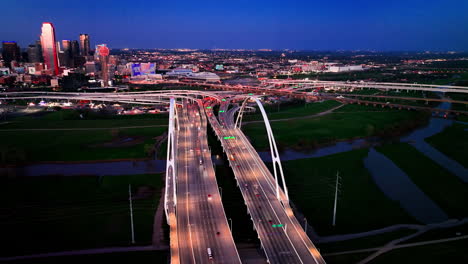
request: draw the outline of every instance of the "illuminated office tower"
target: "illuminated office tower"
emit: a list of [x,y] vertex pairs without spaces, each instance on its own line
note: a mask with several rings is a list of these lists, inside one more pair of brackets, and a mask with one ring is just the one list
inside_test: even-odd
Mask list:
[[73,59],[71,41],[69,40],[62,40],[62,47],[64,55],[65,61],[65,65],[68,67],[73,67]]
[[42,25],[41,43],[44,62],[47,68],[47,70],[51,71],[53,75],[59,75],[58,61],[57,52],[57,48],[55,38],[55,30],[53,24],[45,21]]
[[81,56],[88,56],[90,53],[90,46],[89,35],[87,34],[80,34],[79,38],[80,42],[80,50]]

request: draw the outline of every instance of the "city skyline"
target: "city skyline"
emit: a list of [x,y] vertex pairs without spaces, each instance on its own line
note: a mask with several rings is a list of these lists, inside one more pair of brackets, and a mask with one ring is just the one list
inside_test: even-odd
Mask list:
[[410,3],[398,0],[391,3],[376,3],[366,0],[351,3],[337,0],[330,3],[297,1],[289,2],[273,1],[241,2],[234,6],[211,1],[201,4],[184,1],[173,4],[159,2],[149,5],[141,1],[133,1],[131,6],[121,1],[100,1],[105,11],[98,11],[94,5],[80,5],[70,12],[67,6],[59,1],[49,1],[45,3],[30,1],[24,5],[11,3],[12,11],[0,18],[0,22],[9,23],[10,27],[0,29],[1,39],[17,41],[21,48],[35,42],[38,35],[37,25],[43,22],[52,22],[57,30],[57,39],[76,39],[83,31],[92,36],[91,46],[96,43],[107,43],[114,48],[137,48],[248,49],[340,50],[361,50],[394,51],[398,50],[419,51],[466,51],[468,46],[468,36],[466,32],[468,3],[464,1],[414,1]]

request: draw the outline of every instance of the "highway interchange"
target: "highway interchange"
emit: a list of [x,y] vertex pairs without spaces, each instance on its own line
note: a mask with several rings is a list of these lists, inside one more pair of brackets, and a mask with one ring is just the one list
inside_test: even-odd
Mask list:
[[[269,263],[326,263],[297,220],[290,206],[285,183],[280,184],[278,175],[274,177],[252,146],[235,121],[236,113],[244,109],[239,104],[244,100],[254,101],[256,96],[244,94],[256,87],[238,87],[240,92],[213,92],[184,90],[126,93],[71,93],[27,92],[3,93],[0,100],[23,99],[29,100],[38,99],[56,100],[60,99],[75,100],[86,100],[140,104],[170,104],[173,118],[169,121],[170,136],[168,150],[172,149],[173,154],[168,156],[168,168],[165,199],[166,216],[170,227],[171,263],[242,263],[227,221],[217,184],[206,133],[209,123],[222,145],[234,174],[254,227],[258,235],[262,248]],[[284,85],[297,85],[297,82],[282,82],[276,91],[285,92]],[[440,89],[435,87],[411,86],[415,90]],[[271,82],[270,86],[261,88],[263,92],[268,92],[272,85],[276,86],[278,82]],[[457,91],[468,91],[467,87],[456,87]],[[395,84],[385,84],[393,89],[399,89]],[[214,109],[219,106],[219,111],[215,114]],[[270,139],[270,146],[274,143],[274,139]],[[267,126],[268,121],[265,115],[264,120]],[[400,86],[401,90],[408,86]],[[222,87],[226,90],[232,87]],[[296,92],[304,94],[308,92]]]

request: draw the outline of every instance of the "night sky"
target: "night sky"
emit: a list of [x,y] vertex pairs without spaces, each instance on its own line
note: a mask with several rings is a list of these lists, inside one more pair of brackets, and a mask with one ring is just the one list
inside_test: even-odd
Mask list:
[[51,22],[55,25],[57,39],[77,39],[80,33],[90,33],[91,44],[106,43],[112,48],[233,48],[255,49],[263,48],[276,49],[341,50],[423,50],[444,51],[453,50],[468,51],[468,0],[302,0],[278,1],[274,0],[198,1],[174,0],[155,1],[132,0],[4,0],[0,20],[0,40],[14,40],[24,47],[38,38],[42,22]]

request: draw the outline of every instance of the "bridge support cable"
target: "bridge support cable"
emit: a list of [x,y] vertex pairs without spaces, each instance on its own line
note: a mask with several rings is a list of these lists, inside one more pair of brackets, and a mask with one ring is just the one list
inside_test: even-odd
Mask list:
[[175,113],[176,109],[175,104],[175,98],[170,98],[169,122],[168,133],[167,154],[165,190],[164,204],[167,222],[171,225],[170,210],[175,211],[175,207],[177,203],[176,196],[176,184],[175,161],[175,127],[176,123],[175,121],[176,117]]
[[269,141],[274,173],[274,176],[276,184],[276,191],[277,199],[281,202],[279,181],[278,178],[278,173],[281,179],[286,200],[285,202],[289,205],[289,197],[287,187],[285,181],[283,170],[276,143],[274,139],[273,133],[266,113],[264,109],[262,104],[258,98],[254,98],[261,112],[266,128]]
[[242,104],[236,119],[235,126],[233,127],[240,129],[241,127],[242,119],[244,111],[245,105],[246,107],[247,102],[250,98],[249,97],[245,99]]

